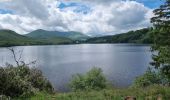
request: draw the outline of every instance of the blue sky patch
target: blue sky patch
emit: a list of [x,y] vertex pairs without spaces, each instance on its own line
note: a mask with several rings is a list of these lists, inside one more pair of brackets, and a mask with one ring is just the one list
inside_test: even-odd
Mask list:
[[59,6],[58,7],[58,8],[63,9],[68,7],[72,7],[79,6],[79,4],[77,3],[72,2],[68,3],[61,2]]
[[163,0],[133,0],[138,2],[141,3],[142,3],[146,6],[152,9],[157,8],[166,1]]
[[0,14],[12,14],[14,13],[10,10],[0,9]]
[[[74,8],[72,10],[77,13],[80,13],[87,14],[92,11],[91,7],[80,2],[61,2],[58,7],[59,8],[62,10],[66,9],[67,8]],[[134,1],[144,4],[147,8],[148,7],[152,9],[157,8],[162,4],[163,4],[164,0],[131,0]]]
[[57,7],[60,8],[62,11],[62,9],[69,8],[74,8],[73,11],[77,13],[89,14],[87,13],[91,12],[91,10],[90,6],[85,5],[85,4],[73,2],[61,2],[59,6]]
[[91,13],[91,11],[90,7],[89,7],[85,5],[80,5],[82,6],[79,6],[73,11],[79,13],[88,14],[90,11]]

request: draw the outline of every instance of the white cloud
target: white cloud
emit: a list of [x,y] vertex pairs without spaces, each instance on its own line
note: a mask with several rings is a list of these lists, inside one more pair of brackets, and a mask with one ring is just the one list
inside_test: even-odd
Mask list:
[[68,1],[73,2],[84,2],[96,4],[107,4],[120,1],[122,0],[61,0],[59,1],[63,1],[70,2]]
[[47,9],[45,4],[42,2],[45,0],[11,0],[9,1],[4,3],[4,8],[14,11],[15,13],[16,14],[24,16],[35,17],[43,19],[44,17],[44,19],[48,17],[49,16],[48,9]]
[[5,2],[10,1],[12,0],[0,0],[0,2]]
[[21,34],[28,32],[30,32],[30,30],[34,30],[38,28],[40,27],[37,27],[41,25],[41,22],[38,21],[34,18],[27,17],[23,17],[16,15],[4,14],[3,16],[1,13],[0,18],[0,24],[1,28],[6,29],[10,29],[15,31]]
[[61,9],[57,7],[60,3],[62,1],[50,0],[9,0],[11,1],[1,2],[0,1],[0,5],[4,6],[0,6],[0,9],[5,9],[13,11],[13,14],[0,14],[0,28],[7,28],[15,31],[22,34],[27,33],[40,28],[48,30],[71,31],[77,31],[82,32],[86,34],[92,35],[101,34],[113,34],[128,31],[133,29],[137,29],[145,27],[150,26],[150,22],[149,20],[152,15],[152,9],[147,8],[142,4],[134,1],[106,0],[75,0],[75,2],[78,2],[82,4],[80,5],[85,5],[88,3],[90,7],[91,11],[90,12],[86,14],[80,13],[75,12],[74,10],[75,9],[79,9],[79,7],[74,6],[73,10],[73,7],[68,7],[65,9]]

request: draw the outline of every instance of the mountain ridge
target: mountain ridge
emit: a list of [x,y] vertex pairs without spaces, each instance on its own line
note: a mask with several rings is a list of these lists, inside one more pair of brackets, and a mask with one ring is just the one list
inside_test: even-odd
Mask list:
[[50,39],[41,39],[28,37],[24,35],[21,35],[11,30],[7,30],[3,29],[4,30],[0,30],[0,46],[13,46],[28,45],[46,45],[61,44],[69,44],[74,42],[70,39],[62,37],[54,37]]
[[[21,35],[11,30],[0,30],[0,46],[12,46],[29,45],[50,45],[65,44],[69,44],[86,43],[124,43],[130,43],[147,44],[152,44],[153,42],[151,35],[152,29],[150,28],[146,28],[142,29],[134,31],[130,31],[126,33],[119,34],[106,36],[97,37],[93,37],[85,36],[78,32],[74,32],[69,34],[69,32],[64,33],[62,32],[56,34],[56,31],[52,31],[50,34],[49,31],[42,30],[38,30],[31,32],[31,35],[33,36],[28,36],[28,34],[24,35]],[[38,36],[37,34],[33,34],[37,31],[38,31]],[[40,32],[41,31],[43,32]]]
[[68,38],[74,40],[85,40],[89,38],[90,38],[90,37],[82,33],[78,32],[70,31],[66,32],[54,31],[49,31],[41,29],[40,29],[33,31],[25,35],[26,36],[34,38],[49,39],[47,38],[58,37],[63,37]]

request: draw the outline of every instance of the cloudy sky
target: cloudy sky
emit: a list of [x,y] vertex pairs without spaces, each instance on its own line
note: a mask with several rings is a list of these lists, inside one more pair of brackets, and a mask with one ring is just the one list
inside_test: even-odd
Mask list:
[[0,0],[0,29],[10,29],[15,31],[20,34],[25,34],[37,29],[42,29],[54,31],[76,31],[81,32],[88,35],[101,35],[115,34],[125,32],[130,30],[134,30],[146,27],[151,26],[150,19],[153,15],[152,10],[160,6],[162,2],[159,0]]

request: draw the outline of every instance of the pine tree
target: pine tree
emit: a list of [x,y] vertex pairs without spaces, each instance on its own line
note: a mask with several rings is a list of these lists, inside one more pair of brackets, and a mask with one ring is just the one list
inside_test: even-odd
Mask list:
[[170,0],[165,0],[165,3],[159,7],[160,8],[154,10],[153,12],[155,16],[152,18],[151,19],[151,23],[153,23],[154,29],[152,36],[153,36],[154,43],[152,47],[152,50],[158,54],[153,55],[153,61],[152,65],[156,66],[155,67],[155,68],[160,69],[162,74],[166,76],[165,77],[169,79],[169,83],[170,81]]

